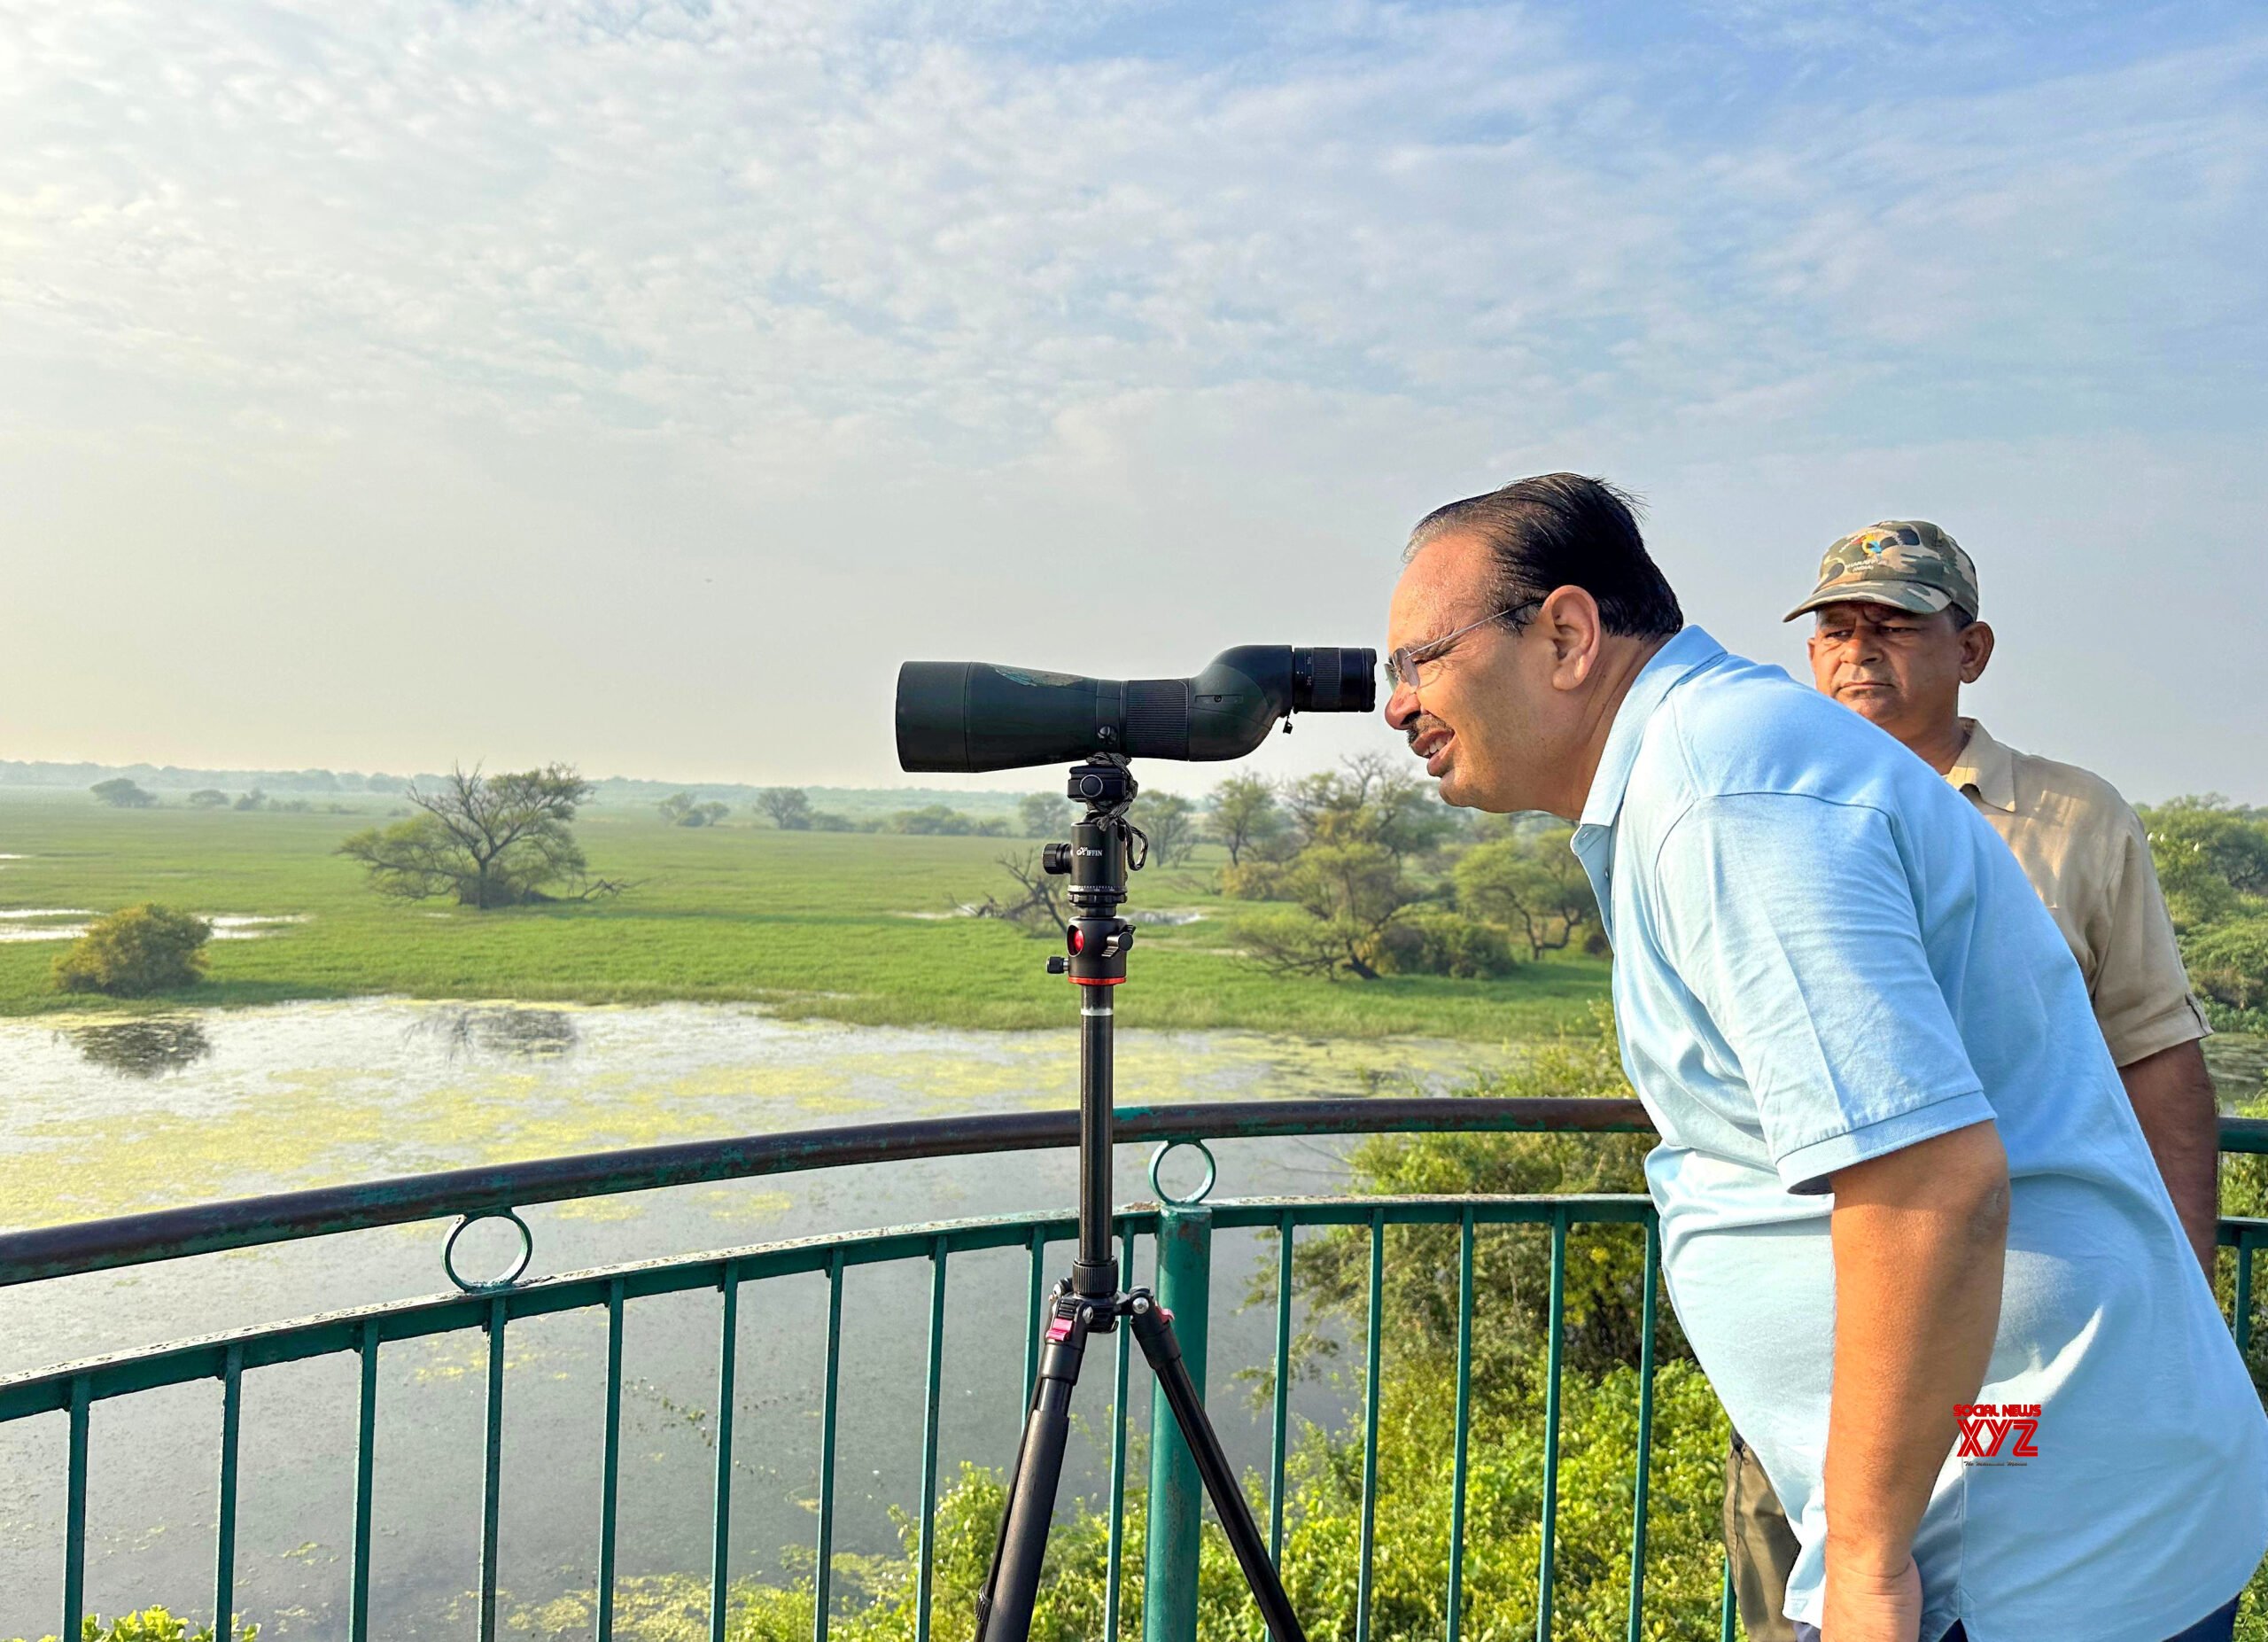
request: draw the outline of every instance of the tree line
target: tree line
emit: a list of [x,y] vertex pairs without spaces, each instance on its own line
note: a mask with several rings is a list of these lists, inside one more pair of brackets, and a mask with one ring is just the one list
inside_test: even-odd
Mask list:
[[[317,806],[305,798],[274,798],[258,786],[236,795],[219,789],[198,789],[187,794],[184,801],[190,808],[201,811],[231,810],[237,812],[312,813]],[[113,777],[93,784],[89,790],[98,802],[117,809],[145,809],[161,806],[163,800],[128,777]],[[332,802],[323,807],[330,813],[355,813],[352,806]]]
[[[1175,793],[1144,792],[1128,818],[1146,837],[1150,861],[1167,867],[1184,863],[1201,841],[1217,844],[1229,857],[1216,878],[1224,897],[1255,904],[1235,925],[1247,961],[1271,973],[1371,980],[1394,972],[1489,977],[1573,946],[1597,946],[1597,914],[1587,879],[1567,848],[1568,829],[1535,819],[1479,816],[1443,805],[1430,786],[1383,755],[1350,758],[1340,768],[1284,781],[1244,774],[1223,780],[1202,805]],[[1060,931],[1068,918],[1059,883],[1042,872],[1036,852],[998,858],[1014,890],[987,898],[978,911],[1014,921],[1037,935]],[[1033,794],[1018,806],[1027,837],[1060,837],[1076,813],[1067,799]]]
[[1264,904],[1238,925],[1249,960],[1271,973],[1372,980],[1394,972],[1487,978],[1574,946],[1599,948],[1597,912],[1587,877],[1567,847],[1569,829],[1542,818],[1481,816],[1445,806],[1428,784],[1383,756],[1371,755],[1281,784],[1247,775],[1224,782],[1207,818],[1208,829],[1231,853],[1219,884],[1225,896]]
[[2224,1030],[2268,1031],[2268,807],[2238,805],[2218,795],[2187,796],[2139,811],[2147,831],[2156,870],[2194,988],[2213,1024]]

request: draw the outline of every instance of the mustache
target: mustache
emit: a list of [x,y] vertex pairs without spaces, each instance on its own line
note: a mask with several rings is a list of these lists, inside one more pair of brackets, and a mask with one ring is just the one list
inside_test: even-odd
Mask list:
[[1418,716],[1411,720],[1404,730],[1405,739],[1414,751],[1417,741],[1430,729],[1437,728],[1447,729],[1447,726],[1432,715],[1421,712]]

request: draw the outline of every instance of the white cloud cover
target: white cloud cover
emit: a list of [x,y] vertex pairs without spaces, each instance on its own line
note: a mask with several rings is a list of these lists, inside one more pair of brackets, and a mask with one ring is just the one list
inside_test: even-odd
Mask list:
[[[1206,40],[1165,13],[780,4],[144,4],[17,5],[0,36],[0,479],[16,502],[0,689],[17,754],[429,767],[453,756],[758,781],[887,779],[889,679],[904,654],[980,654],[1147,673],[1244,638],[1371,639],[1402,529],[1433,502],[1548,465],[1608,471],[1654,496],[1661,554],[1702,619],[1777,659],[1795,652],[1772,622],[1825,539],[1886,511],[1938,516],[1977,550],[2008,642],[1987,700],[2013,738],[2096,764],[2145,794],[2211,783],[2265,796],[2253,656],[2154,657],[2130,630],[2139,555],[2169,601],[2256,602],[2262,220],[2268,30],[1966,87],[1799,72],[1766,99],[1713,88],[1692,43],[1610,52],[1545,9],[1288,8]],[[1270,756],[1303,762],[1377,733],[1322,725]],[[2093,712],[2095,644],[2147,676]],[[1745,7],[1747,28],[1806,35],[1816,9]],[[1107,591],[1123,621],[1083,638],[1079,611]],[[1725,45],[1744,86],[1784,66]]]

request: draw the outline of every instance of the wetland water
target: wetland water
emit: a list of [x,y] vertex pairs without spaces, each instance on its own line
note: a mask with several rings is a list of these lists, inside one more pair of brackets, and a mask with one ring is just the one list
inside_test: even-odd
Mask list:
[[[749,1006],[559,1008],[369,1000],[133,1019],[91,1017],[0,1022],[9,1100],[0,1113],[0,1226],[22,1226],[491,1161],[840,1124],[1073,1104],[1076,1035],[861,1028],[778,1021]],[[532,1208],[536,1273],[870,1226],[1069,1206],[1076,1197],[1072,1153],[1051,1151],[835,1171]],[[399,1227],[0,1291],[0,1373],[366,1302],[439,1292],[441,1225]],[[477,1577],[485,1356],[478,1335],[387,1346],[380,1354],[372,1634],[408,1638],[462,1635]],[[352,1539],[355,1364],[345,1357],[247,1375],[239,1536],[239,1613],[276,1638],[342,1634]],[[501,1584],[516,1607],[589,1589],[594,1563],[605,1321],[596,1311],[513,1325],[507,1350]],[[93,1418],[87,1599],[105,1615],[156,1601],[201,1617],[209,1610],[217,1384],[98,1405]],[[633,1302],[626,1331],[619,1568],[624,1578],[707,1568],[719,1306],[714,1294]],[[808,1563],[818,1451],[826,1286],[817,1277],[750,1284],[742,1290],[732,1545],[734,1573],[776,1576]],[[896,1549],[890,1511],[918,1501],[928,1272],[913,1262],[847,1276],[835,1545],[850,1554]],[[1122,1105],[1439,1089],[1518,1058],[1518,1047],[1410,1039],[1371,1042],[1122,1030],[1117,1092]],[[940,1473],[1008,1459],[1021,1410],[1026,1256],[1008,1250],[955,1258],[948,1292]],[[52,1631],[59,1587],[64,1422],[57,1416],[0,1430],[0,1638]],[[1268,1360],[1270,1316],[1242,1303],[1270,1250],[1254,1234],[1220,1233],[1216,1241],[1212,1404],[1240,1467],[1265,1465],[1267,1436],[1235,1375]],[[1220,1145],[1221,1196],[1337,1189],[1341,1142],[1256,1140]],[[1108,1355],[1082,1383],[1076,1484],[1093,1497],[1103,1475]],[[1306,1419],[1336,1423],[1349,1388],[1326,1377],[1301,1381],[1293,1405]],[[1143,1150],[1120,1156],[1118,1201],[1147,1197]],[[1131,1398],[1138,1441],[1149,1404]]]

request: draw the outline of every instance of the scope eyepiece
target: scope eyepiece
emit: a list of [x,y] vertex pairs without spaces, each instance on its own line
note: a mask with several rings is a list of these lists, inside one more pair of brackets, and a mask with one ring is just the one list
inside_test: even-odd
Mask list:
[[909,772],[973,772],[1084,760],[1097,754],[1204,761],[1232,759],[1255,750],[1274,723],[1297,712],[1370,712],[1376,703],[1376,651],[1362,648],[1251,645],[1226,650],[1191,678],[1116,681],[980,663],[909,662],[901,666],[895,709],[900,767]]
[[1321,647],[1293,649],[1293,710],[1317,712],[1370,712],[1374,704],[1377,660],[1375,650]]

